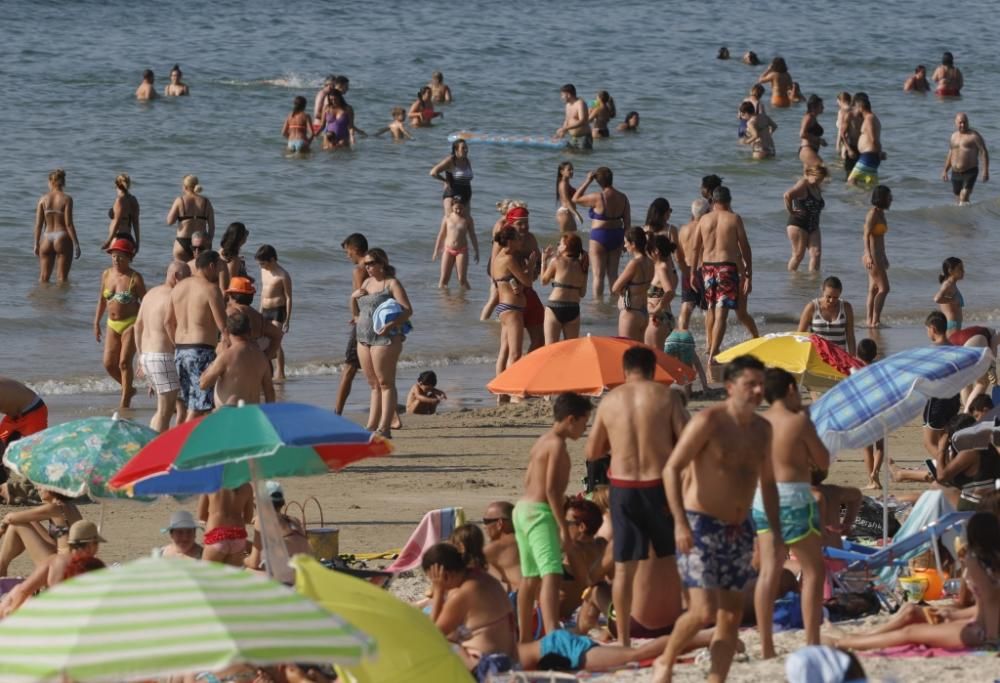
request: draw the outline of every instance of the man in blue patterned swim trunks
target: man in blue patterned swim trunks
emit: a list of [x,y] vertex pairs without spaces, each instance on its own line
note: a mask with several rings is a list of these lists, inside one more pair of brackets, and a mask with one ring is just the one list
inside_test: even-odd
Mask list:
[[[764,365],[750,355],[737,357],[725,367],[723,378],[728,397],[723,403],[704,409],[692,418],[675,446],[664,470],[664,483],[675,526],[674,533],[681,576],[689,591],[689,610],[678,619],[664,653],[655,661],[652,680],[660,683],[669,682],[676,657],[701,628],[715,621],[716,627],[710,648],[711,664],[708,681],[724,681],[737,646],[737,633],[743,610],[743,590],[754,574],[751,564],[754,533],[749,511],[759,481],[766,517],[772,528],[779,528],[778,499],[771,462],[772,427],[756,410],[763,398]],[[775,552],[782,552],[780,539],[775,539]]]

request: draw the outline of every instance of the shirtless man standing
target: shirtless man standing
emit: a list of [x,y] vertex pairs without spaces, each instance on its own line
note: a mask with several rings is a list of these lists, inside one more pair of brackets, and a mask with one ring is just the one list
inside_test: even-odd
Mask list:
[[[671,582],[678,588],[671,593],[676,617],[681,611],[680,583],[676,568],[673,526],[661,480],[663,469],[686,422],[680,396],[664,385],[652,381],[656,363],[654,352],[644,347],[635,347],[624,352],[623,364],[626,383],[612,390],[600,401],[586,449],[588,461],[598,459],[610,451],[610,510],[613,535],[613,557],[615,564],[613,595],[620,645],[629,646],[632,630],[645,631],[644,625],[636,623],[631,616],[633,584],[640,561],[657,564],[655,575],[658,581]],[[657,559],[648,559],[651,545]]]
[[228,315],[226,326],[230,342],[228,347],[220,353],[200,377],[200,386],[202,390],[213,392],[215,406],[235,405],[240,401],[250,404],[259,403],[262,392],[266,403],[274,403],[275,395],[271,375],[271,366],[266,356],[250,338],[250,319],[243,311]]
[[577,149],[592,149],[593,143],[592,134],[588,120],[588,108],[585,102],[577,96],[575,85],[567,84],[560,89],[560,96],[565,105],[565,117],[562,125],[555,133],[555,138],[563,138],[566,134],[570,135],[569,145]]
[[490,504],[486,509],[482,522],[489,541],[484,549],[490,572],[501,581],[510,593],[516,594],[520,587],[521,579],[520,560],[512,521],[513,505],[506,501],[498,501]]
[[220,258],[216,251],[206,251],[196,258],[196,274],[179,282],[173,287],[166,326],[174,330],[175,360],[179,383],[179,399],[182,404],[178,421],[180,423],[208,413],[213,409],[213,394],[211,390],[201,390],[199,383],[202,374],[216,358],[216,346],[221,335],[225,335],[225,305],[218,283],[218,265]]
[[[742,219],[739,215],[731,211],[731,193],[724,185],[713,190],[712,211],[700,219],[693,237],[694,243],[688,260],[694,267],[691,277],[692,289],[702,285],[707,308],[705,315],[708,346],[707,358],[710,365],[720,349],[725,334],[729,310],[736,310],[739,318],[754,337],[759,336],[755,324],[748,312],[746,302],[752,290],[752,255]],[[701,270],[701,282],[696,282],[698,266]]]
[[135,335],[136,351],[140,360],[139,367],[157,396],[157,407],[150,423],[151,428],[161,433],[169,429],[171,417],[176,413],[180,422],[182,408],[177,401],[179,382],[175,361],[174,330],[167,325],[172,291],[177,283],[191,275],[190,269],[184,262],[174,261],[168,266],[165,282],[147,291],[141,303],[135,325]]
[[[255,257],[261,269],[261,313],[268,322],[286,335],[289,331],[292,312],[292,281],[288,272],[278,264],[277,253],[273,246],[266,244],[260,247],[256,253]],[[285,357],[279,341],[276,347],[276,379],[282,382],[285,378]]]
[[695,308],[705,309],[704,295],[702,289],[703,284],[701,272],[692,261],[694,250],[695,237],[699,220],[710,211],[710,203],[708,199],[698,198],[691,203],[691,220],[678,229],[678,242],[675,256],[680,270],[681,304],[677,328],[681,330],[688,330],[691,314]]
[[983,162],[983,171],[982,182],[989,181],[989,157],[986,145],[979,132],[970,128],[967,113],[957,113],[955,120],[956,131],[951,136],[949,149],[941,179],[947,181],[950,169],[953,192],[959,204],[968,204],[979,172],[978,160],[981,155]]
[[10,378],[0,377],[0,411],[3,415],[0,425],[0,455],[11,441],[42,431],[48,427],[48,413],[47,406],[37,394],[22,383]]
[[[771,461],[779,498],[780,540],[768,522],[760,487],[755,495],[752,513],[760,545],[760,574],[755,589],[755,614],[761,639],[762,657],[766,659],[775,657],[773,641],[773,614],[784,557],[775,555],[775,541],[794,550],[802,571],[802,609],[807,645],[819,645],[825,568],[822,549],[822,523],[811,485],[814,469],[819,477],[824,476],[829,467],[829,453],[819,438],[807,412],[802,409],[801,397],[793,375],[784,370],[773,368],[765,372],[764,394],[771,407],[762,415],[771,425],[773,435]],[[839,504],[837,514],[839,524]]]
[[853,106],[860,118],[860,133],[857,144],[858,157],[847,179],[848,184],[855,185],[861,184],[869,187],[878,185],[878,169],[880,164],[887,156],[882,149],[880,138],[881,134],[881,124],[877,116],[872,112],[870,100],[867,94],[863,92],[855,93],[852,100]]
[[[757,358],[741,355],[726,366],[723,377],[728,397],[723,403],[706,408],[694,416],[676,444],[662,475],[675,526],[674,530],[681,574],[689,591],[688,610],[677,621],[667,646],[654,665],[652,680],[658,683],[670,682],[676,657],[701,628],[715,621],[715,632],[710,648],[711,666],[707,681],[719,683],[726,678],[735,650],[743,609],[743,590],[752,577],[754,526],[750,519],[751,506],[759,480],[769,528],[779,528],[778,496],[771,464],[772,426],[755,412],[763,399],[764,366]],[[775,555],[784,553],[780,539],[775,539]]]
[[135,92],[135,96],[137,100],[146,101],[154,99],[158,97],[154,85],[154,72],[148,69],[143,72],[141,84],[137,88]]
[[[844,163],[845,179],[849,179],[854,167],[858,160],[859,155],[858,146],[861,133],[862,116],[855,105],[853,97],[845,93],[847,103],[842,115],[842,124],[839,128],[839,145]],[[842,114],[838,112],[838,120]]]
[[[351,390],[353,380],[360,366],[360,361],[357,354],[357,341],[355,323],[350,319],[350,335],[345,354],[345,360],[341,368],[341,377],[337,394],[335,411],[338,415],[342,414]],[[346,255],[353,265],[352,272],[352,285],[351,292],[357,291],[367,277],[363,262],[368,250],[368,241],[362,233],[352,233],[340,244]]]
[[254,498],[252,486],[248,483],[233,489],[221,489],[217,492],[200,496],[198,514],[199,519],[205,522],[206,533],[203,540],[204,546],[201,560],[223,563],[242,568],[247,554],[247,542],[248,536],[245,527],[254,520]]

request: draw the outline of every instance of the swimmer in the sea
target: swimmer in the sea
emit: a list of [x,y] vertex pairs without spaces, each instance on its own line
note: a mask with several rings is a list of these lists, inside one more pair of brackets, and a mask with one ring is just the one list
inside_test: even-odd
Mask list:
[[719,48],[717,55],[717,59],[722,60],[726,60],[730,59],[730,53],[727,47],[724,46]]
[[334,89],[329,94],[324,105],[320,119],[322,134],[322,149],[327,150],[342,147],[354,146],[355,140],[355,133],[352,123],[351,111],[339,89]]
[[616,114],[615,104],[613,99],[606,90],[598,91],[594,106],[590,109],[588,117],[591,127],[593,137],[609,137],[609,133],[608,124],[611,119],[615,118]]
[[757,113],[752,102],[746,101],[740,105],[740,119],[746,122],[745,136],[740,139],[741,144],[751,145],[752,157],[757,160],[775,157],[775,148],[772,134],[777,128],[777,124],[763,112]]
[[426,85],[431,89],[432,101],[438,103],[452,103],[453,97],[450,87],[443,82],[443,74],[439,70],[432,73],[431,81]]
[[49,282],[54,266],[57,271],[57,282],[67,282],[73,258],[78,259],[81,254],[80,244],[73,221],[73,198],[64,192],[66,174],[62,168],[50,172],[48,179],[49,192],[41,197],[36,208],[36,219],[34,229],[34,253],[39,259],[40,273],[39,282]]
[[441,264],[439,288],[446,288],[449,283],[452,270],[456,270],[460,286],[466,289],[471,289],[467,276],[469,264],[468,254],[470,242],[473,248],[475,263],[479,264],[479,248],[474,226],[474,222],[461,196],[454,196],[451,203],[451,212],[443,218],[432,256],[432,261],[441,256]]
[[638,132],[640,117],[638,111],[630,111],[626,116],[624,122],[618,125],[616,129],[620,132]]
[[296,96],[293,101],[293,110],[286,118],[282,130],[282,136],[287,139],[287,149],[294,153],[303,153],[309,151],[309,147],[313,137],[313,123],[311,117],[305,111],[307,102],[305,96]]
[[394,141],[400,141],[405,139],[412,140],[413,138],[407,130],[405,125],[406,115],[406,111],[401,107],[396,106],[391,111],[392,121],[385,127],[375,133],[375,137],[379,137],[387,132],[391,133]]
[[563,124],[557,129],[554,138],[561,139],[568,135],[570,147],[583,150],[592,148],[593,138],[589,124],[589,116],[587,104],[578,96],[574,84],[564,84],[560,91],[560,96],[565,105],[565,112]]
[[926,74],[926,67],[922,64],[917,66],[913,74],[908,77],[904,83],[903,90],[907,92],[919,92],[923,93],[931,91],[931,87]]
[[793,82],[791,87],[789,91],[789,98],[792,103],[798,103],[806,101],[806,98],[802,92],[801,88],[798,82]]
[[823,161],[819,155],[819,148],[826,145],[823,126],[819,122],[818,116],[824,112],[823,100],[814,94],[808,99],[806,112],[803,116],[800,126],[800,140],[799,157],[804,169],[815,166],[823,165]]
[[434,111],[432,96],[432,91],[430,87],[424,86],[418,91],[416,100],[412,103],[408,112],[407,117],[410,121],[411,125],[415,127],[431,127],[433,118],[443,117],[443,113]]
[[765,90],[761,84],[757,83],[751,87],[746,98],[741,102],[741,106],[737,110],[739,123],[738,128],[738,137],[743,138],[746,133],[747,123],[748,119],[744,118],[741,114],[742,104],[749,102],[753,105],[754,113],[759,114],[765,113],[765,108],[762,101]]
[[757,54],[753,51],[747,51],[743,56],[741,60],[743,64],[754,66],[760,65],[760,60]]
[[954,60],[951,52],[944,52],[942,58],[942,62],[935,70],[930,78],[937,83],[935,92],[938,96],[945,97],[956,97],[960,96],[962,87],[964,86],[964,79],[962,73],[958,68],[954,66]]
[[788,71],[785,60],[781,57],[775,57],[770,65],[758,79],[759,84],[769,83],[771,87],[771,106],[778,108],[785,108],[791,105],[789,94],[793,84],[792,78]]
[[170,83],[164,88],[164,95],[169,97],[178,96],[188,96],[190,93],[188,85],[182,82],[182,72],[178,64],[175,64],[170,71]]
[[154,85],[154,72],[148,69],[143,72],[142,78],[142,82],[135,91],[135,96],[137,100],[146,101],[154,99],[158,97]]

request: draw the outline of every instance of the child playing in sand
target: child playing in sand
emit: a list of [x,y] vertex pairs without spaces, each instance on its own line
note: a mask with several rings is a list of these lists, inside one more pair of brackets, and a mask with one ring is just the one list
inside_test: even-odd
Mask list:
[[[289,273],[278,264],[276,251],[273,246],[266,244],[260,247],[256,253],[255,257],[261,269],[261,313],[266,320],[278,327],[286,334],[289,330],[292,311],[292,282]],[[277,365],[275,379],[282,382],[285,378],[285,360],[283,349],[280,345],[276,355]]]
[[416,383],[410,390],[406,402],[406,412],[412,414],[435,414],[439,403],[448,398],[444,392],[436,389],[437,379],[436,374],[432,371],[424,371],[419,375]]
[[374,136],[378,137],[387,132],[391,133],[394,141],[399,141],[405,139],[413,140],[413,138],[406,129],[405,122],[406,111],[402,107],[397,106],[391,110],[392,121],[385,127],[376,132]]
[[562,393],[555,400],[553,409],[554,425],[536,441],[531,450],[525,478],[525,494],[514,507],[513,520],[523,579],[517,597],[518,622],[521,642],[530,642],[533,633],[532,622],[535,602],[539,597],[545,631],[552,634],[559,626],[559,594],[563,571],[562,548],[572,543],[569,528],[563,513],[564,499],[570,473],[571,463],[566,443],[567,439],[579,439],[584,433],[592,408],[589,399],[573,393]]
[[453,268],[457,271],[459,282],[464,289],[471,289],[467,278],[468,268],[468,245],[471,241],[474,252],[474,261],[479,264],[479,249],[474,227],[474,220],[468,213],[466,205],[460,195],[452,198],[451,212],[443,218],[432,256],[432,260],[436,260],[443,248],[439,285],[440,289],[447,287]]

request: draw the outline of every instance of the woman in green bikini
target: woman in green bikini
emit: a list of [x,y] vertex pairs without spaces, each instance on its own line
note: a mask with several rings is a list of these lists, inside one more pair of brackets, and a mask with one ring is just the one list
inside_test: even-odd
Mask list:
[[135,393],[133,385],[134,374],[133,361],[136,350],[133,327],[138,314],[140,302],[147,292],[142,276],[131,268],[131,262],[135,252],[135,247],[132,241],[126,238],[116,238],[107,251],[111,254],[113,266],[102,273],[100,292],[94,320],[95,337],[98,343],[102,342],[101,319],[106,308],[108,313],[107,327],[108,332],[104,339],[103,363],[107,373],[122,387],[120,408],[129,408],[131,400]]

